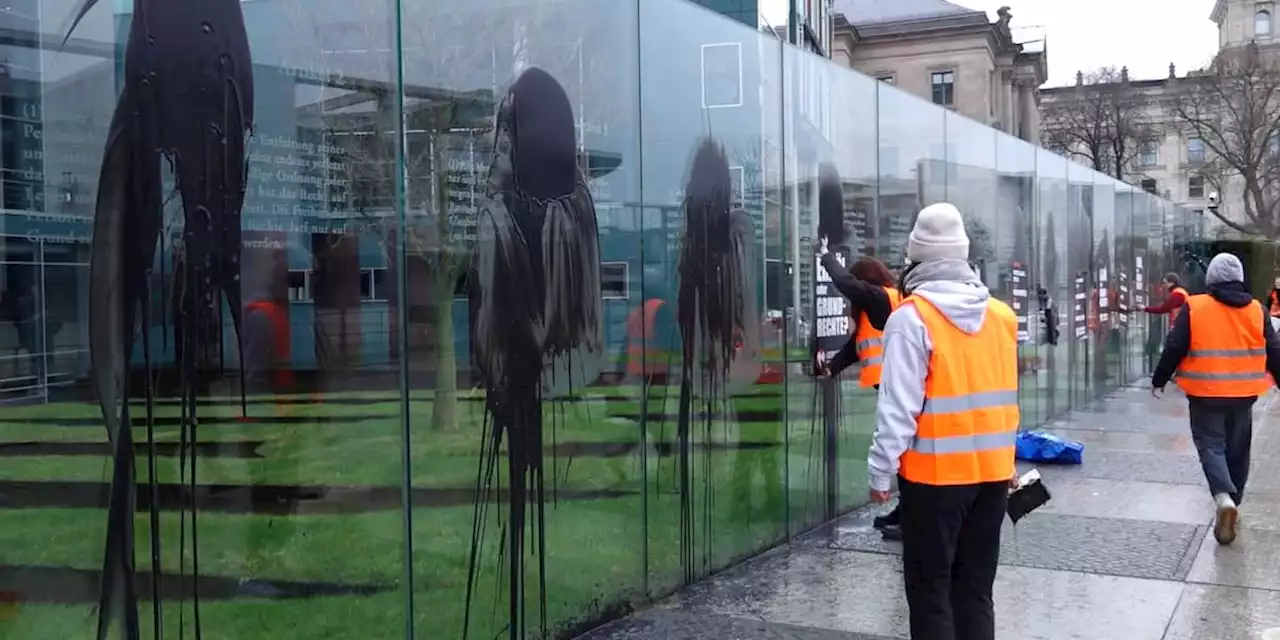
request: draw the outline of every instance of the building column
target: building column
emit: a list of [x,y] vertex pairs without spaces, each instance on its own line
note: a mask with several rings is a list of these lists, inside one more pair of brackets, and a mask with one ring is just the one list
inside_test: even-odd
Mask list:
[[1024,139],[1034,144],[1039,144],[1040,132],[1038,110],[1035,100],[1034,87],[1027,83],[1021,83],[1019,87],[1022,123],[1024,123]]

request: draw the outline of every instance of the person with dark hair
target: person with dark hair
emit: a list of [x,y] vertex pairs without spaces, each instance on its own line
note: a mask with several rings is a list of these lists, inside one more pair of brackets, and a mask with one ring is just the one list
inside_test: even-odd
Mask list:
[[[844,267],[835,256],[828,251],[824,237],[819,243],[818,252],[823,266],[831,277],[833,285],[839,293],[849,300],[849,315],[855,322],[854,336],[829,362],[819,362],[816,367],[821,375],[835,377],[855,362],[863,362],[859,377],[861,387],[879,389],[881,380],[882,332],[888,317],[902,300],[892,274],[884,263],[874,257],[862,256],[854,262],[851,270]],[[894,508],[890,513],[875,518],[874,526],[881,531],[885,539],[901,541],[901,527],[900,508]]]
[[1169,314],[1169,323],[1172,328],[1174,324],[1179,310],[1183,308],[1189,295],[1186,289],[1182,287],[1179,276],[1171,271],[1163,277],[1162,284],[1167,294],[1165,300],[1158,305],[1150,305],[1143,307],[1145,312],[1153,314]]
[[1267,313],[1244,285],[1244,267],[1236,256],[1223,252],[1213,258],[1206,271],[1207,293],[1189,297],[1184,312],[1178,313],[1152,377],[1152,394],[1157,397],[1177,371],[1177,383],[1187,395],[1192,436],[1216,509],[1214,536],[1221,545],[1231,544],[1236,536],[1236,524],[1250,465],[1253,407],[1258,397],[1268,391],[1280,375],[1280,344]]

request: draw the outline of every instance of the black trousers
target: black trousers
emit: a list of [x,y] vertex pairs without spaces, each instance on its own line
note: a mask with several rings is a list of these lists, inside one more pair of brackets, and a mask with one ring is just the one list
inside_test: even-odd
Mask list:
[[993,640],[995,632],[992,590],[999,558],[1001,527],[1006,514],[1008,498],[1008,481],[962,486],[934,486],[915,483],[900,479],[902,513],[904,578],[910,613],[911,640]]
[[1252,428],[1252,399],[1241,399],[1228,401],[1191,398],[1189,402],[1190,423],[1192,435],[1211,494],[1227,493],[1237,505],[1242,502],[1250,467]]

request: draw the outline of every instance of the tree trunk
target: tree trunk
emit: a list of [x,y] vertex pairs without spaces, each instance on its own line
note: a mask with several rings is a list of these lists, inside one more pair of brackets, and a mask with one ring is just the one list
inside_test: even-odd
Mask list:
[[453,325],[454,275],[452,256],[452,247],[448,246],[452,238],[449,214],[449,179],[442,141],[443,136],[435,136],[431,143],[431,167],[434,175],[433,194],[437,228],[436,233],[438,246],[430,248],[435,254],[432,284],[436,348],[435,386],[432,423],[436,430],[451,430],[456,428],[457,390],[457,367]]
[[[435,389],[433,399],[432,426],[438,430],[451,430],[456,428],[457,398],[457,375],[458,371],[454,338],[453,305],[453,288],[451,282],[437,282],[438,297],[435,306],[435,332],[436,346]],[[437,280],[449,280],[441,277]]]

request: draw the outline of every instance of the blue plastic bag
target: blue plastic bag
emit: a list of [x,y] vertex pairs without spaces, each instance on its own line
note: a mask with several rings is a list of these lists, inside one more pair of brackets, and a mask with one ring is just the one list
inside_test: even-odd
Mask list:
[[1051,434],[1035,431],[1025,431],[1018,433],[1016,440],[1016,459],[1033,462],[1066,464],[1077,465],[1082,464],[1084,445],[1080,443],[1066,440]]

